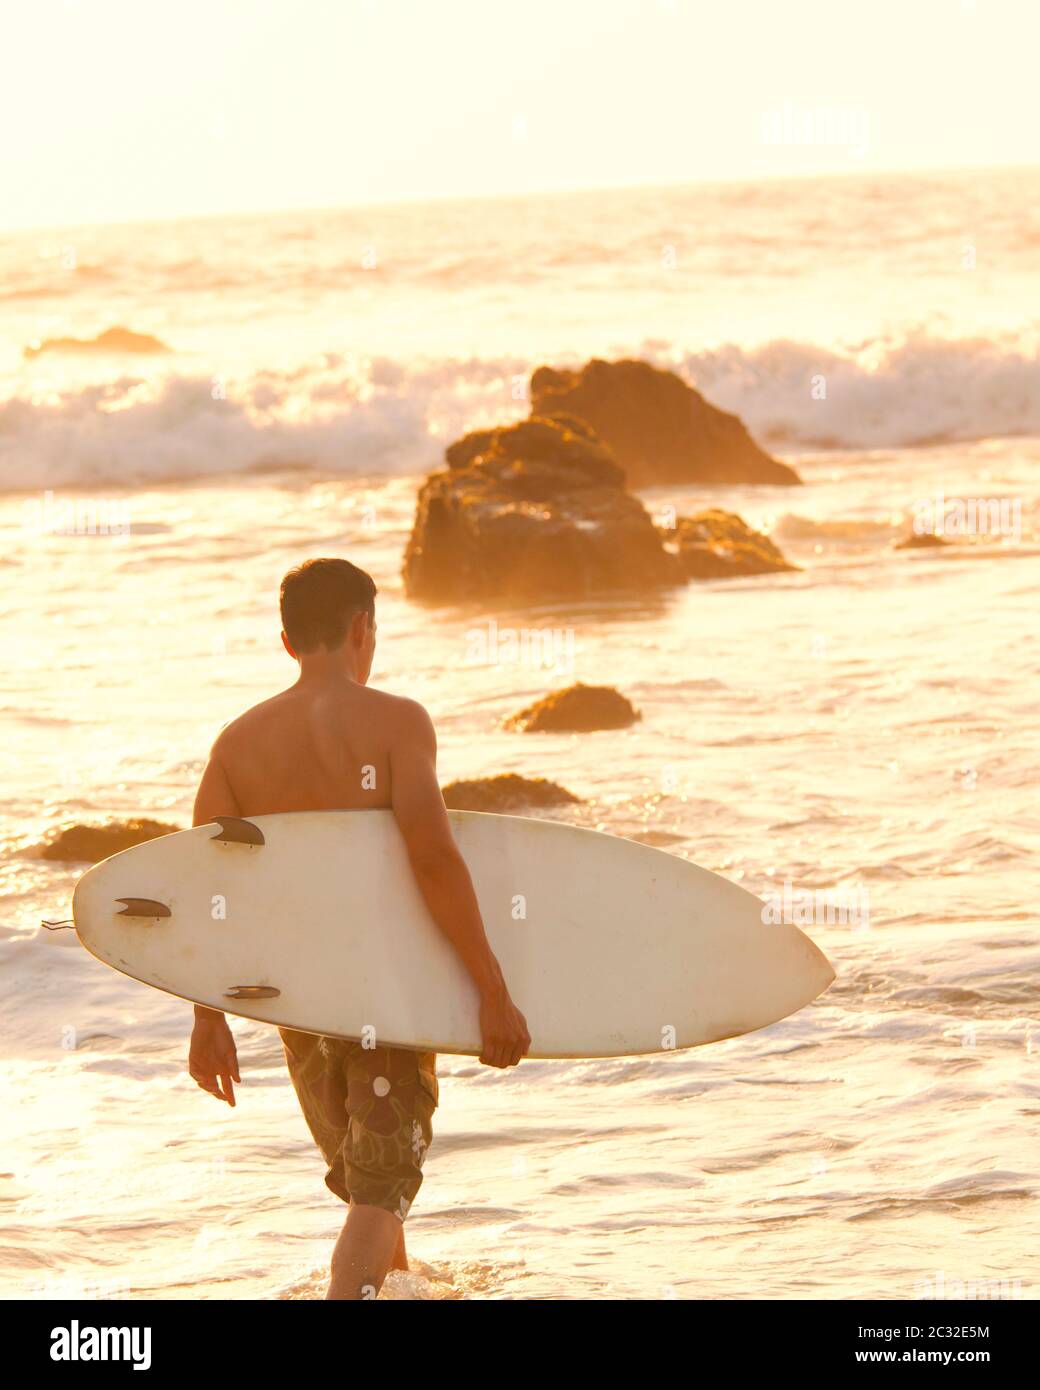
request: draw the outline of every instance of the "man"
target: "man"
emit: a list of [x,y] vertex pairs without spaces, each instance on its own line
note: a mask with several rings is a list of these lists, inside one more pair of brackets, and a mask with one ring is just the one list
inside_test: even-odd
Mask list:
[[[531,1046],[525,1019],[513,1003],[497,961],[488,943],[469,873],[452,836],[436,774],[436,741],[432,721],[419,703],[367,687],[375,647],[374,584],[370,576],[343,559],[315,559],[287,573],[281,585],[282,642],[301,669],[295,685],[250,709],[223,729],[214,745],[195,801],[194,824],[207,824],[219,815],[250,817],[276,812],[389,807],[394,812],[415,878],[434,921],[454,946],[479,992],[483,1064],[503,1068],[516,1065]],[[402,1223],[422,1181],[422,1166],[438,1096],[434,1055],[351,1042],[281,1029],[287,1062],[306,1120],[330,1167],[325,1183],[350,1206],[332,1257],[328,1299],[373,1298],[391,1267],[407,1269]],[[196,1006],[188,1071],[202,1088],[233,1107],[235,1082],[240,1082],[234,1040],[223,1013]]]

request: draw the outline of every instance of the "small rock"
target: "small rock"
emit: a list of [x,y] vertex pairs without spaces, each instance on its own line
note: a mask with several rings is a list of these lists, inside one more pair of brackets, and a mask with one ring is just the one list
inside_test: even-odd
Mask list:
[[442,789],[445,805],[450,809],[491,812],[504,812],[526,806],[545,807],[578,803],[580,799],[561,786],[545,778],[527,778],[514,774],[502,774],[494,777],[454,781]]
[[69,337],[35,341],[24,348],[23,355],[30,359],[46,352],[85,353],[142,354],[168,353],[172,349],[153,335],[137,333],[122,327],[113,327],[90,339],[80,339]]
[[131,819],[102,826],[75,824],[62,830],[55,840],[43,848],[40,856],[45,860],[95,863],[119,852],[158,837],[179,831],[182,827],[146,819]]
[[952,543],[947,539],[934,533],[925,533],[921,534],[913,533],[894,546],[895,550],[920,549],[947,546]]
[[611,687],[578,684],[551,693],[508,719],[505,727],[525,732],[579,732],[627,727],[642,717],[625,697]]
[[684,576],[695,579],[722,578],[795,571],[798,567],[788,562],[774,542],[762,533],[754,531],[736,514],[713,508],[678,520],[673,530],[663,530],[666,539],[676,544],[678,559]]

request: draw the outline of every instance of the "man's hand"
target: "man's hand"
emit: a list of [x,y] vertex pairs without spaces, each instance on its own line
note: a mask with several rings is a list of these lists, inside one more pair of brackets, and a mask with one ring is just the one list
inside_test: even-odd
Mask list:
[[191,1076],[201,1088],[233,1107],[236,1105],[232,1082],[240,1083],[236,1049],[232,1033],[223,1014],[218,1012],[197,1010],[190,1042],[188,1068]]
[[479,1016],[483,1048],[479,1060],[486,1065],[502,1069],[517,1065],[530,1048],[531,1040],[524,1016],[516,1007],[505,989],[497,989],[481,997]]

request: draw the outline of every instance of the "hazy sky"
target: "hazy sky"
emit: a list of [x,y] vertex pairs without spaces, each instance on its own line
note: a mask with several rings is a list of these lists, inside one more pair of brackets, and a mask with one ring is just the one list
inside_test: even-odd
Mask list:
[[2,0],[3,41],[0,45],[1,227],[32,226],[475,194],[834,172],[1040,162],[1037,65],[1040,7],[1033,0],[467,0]]

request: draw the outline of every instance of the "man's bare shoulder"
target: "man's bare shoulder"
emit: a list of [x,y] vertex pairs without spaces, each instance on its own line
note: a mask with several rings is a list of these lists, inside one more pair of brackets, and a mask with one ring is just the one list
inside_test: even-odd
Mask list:
[[429,713],[421,703],[414,699],[366,687],[363,694],[371,699],[373,711],[377,711],[383,723],[397,735],[423,735],[432,731],[433,727]]
[[288,692],[283,691],[250,707],[226,723],[217,734],[212,750],[217,755],[239,745],[243,739],[249,740],[259,725],[263,723],[284,704]]

